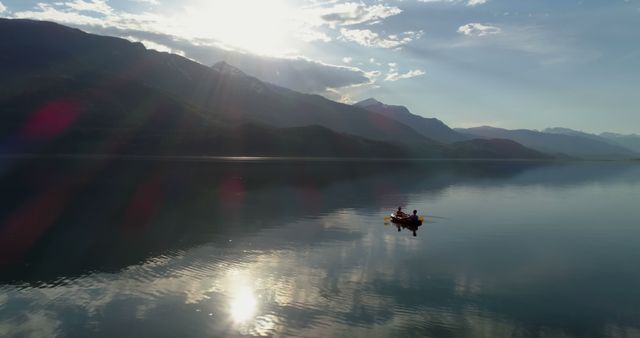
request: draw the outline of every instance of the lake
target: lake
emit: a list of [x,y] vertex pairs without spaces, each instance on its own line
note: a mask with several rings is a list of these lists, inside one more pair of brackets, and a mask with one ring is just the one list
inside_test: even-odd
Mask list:
[[[190,160],[2,157],[0,161],[0,337],[192,337],[215,336],[382,337],[639,337],[640,325],[640,162],[380,161],[331,161],[224,159]],[[383,218],[400,205],[425,216],[425,223],[415,231],[386,223]]]

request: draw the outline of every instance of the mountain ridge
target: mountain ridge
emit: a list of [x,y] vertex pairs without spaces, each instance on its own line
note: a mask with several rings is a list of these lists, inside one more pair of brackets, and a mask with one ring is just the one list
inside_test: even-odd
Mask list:
[[[156,89],[212,115],[216,118],[240,122],[250,120],[279,127],[296,127],[314,124],[323,125],[337,131],[371,139],[428,145],[435,145],[435,142],[416,133],[409,127],[381,115],[375,115],[365,110],[331,101],[316,95],[303,94],[262,82],[243,73],[233,72],[222,72],[176,55],[147,50],[141,45],[123,39],[93,35],[57,24],[37,21],[0,19],[0,37],[6,50],[12,51],[3,55],[4,64],[0,66],[0,72],[18,74],[11,79],[4,77],[5,86],[16,86],[18,76],[23,79],[31,75],[47,78],[91,79],[98,77],[137,82]],[[47,59],[33,55],[48,55]],[[16,36],[20,36],[20,41],[16,41]],[[28,81],[23,85],[30,85]]]
[[[517,152],[496,142],[440,143],[393,118],[362,108],[332,101],[318,95],[304,94],[261,81],[226,63],[206,66],[177,55],[146,49],[143,45],[118,38],[94,35],[53,23],[29,20],[0,19],[0,46],[5,53],[0,54],[0,85],[8,89],[0,93],[0,135],[5,141],[0,147],[1,153],[32,152],[126,153],[141,154],[238,155],[339,156],[444,158],[466,156],[477,158],[482,154],[502,158],[525,158],[538,155],[528,151]],[[449,129],[440,120],[431,119]]]
[[471,128],[461,128],[455,129],[459,132],[483,138],[502,138],[515,141],[529,148],[545,153],[561,157],[566,156],[587,159],[626,159],[633,158],[636,154],[630,150],[616,145],[582,136],[548,133],[534,130],[524,129],[516,129],[512,130],[487,126]]
[[640,135],[634,134],[630,134],[626,135],[622,134],[607,132],[596,134],[588,133],[568,128],[554,127],[556,128],[548,128],[544,130],[545,132],[552,133],[570,135],[575,135],[585,137],[604,142],[614,145],[619,146],[634,152],[640,156]]
[[413,114],[407,107],[399,105],[389,105],[381,102],[374,98],[369,98],[354,104],[354,105],[385,116],[403,123],[409,126],[422,135],[443,143],[452,143],[470,139],[469,138],[453,130],[440,120],[436,118],[428,118]]

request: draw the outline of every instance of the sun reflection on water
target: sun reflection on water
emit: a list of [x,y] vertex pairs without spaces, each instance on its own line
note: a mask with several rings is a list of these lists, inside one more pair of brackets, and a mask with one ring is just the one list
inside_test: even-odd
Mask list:
[[257,311],[258,303],[254,293],[252,289],[248,287],[240,287],[233,292],[230,305],[230,312],[233,320],[238,323],[242,323],[246,322],[254,317]]

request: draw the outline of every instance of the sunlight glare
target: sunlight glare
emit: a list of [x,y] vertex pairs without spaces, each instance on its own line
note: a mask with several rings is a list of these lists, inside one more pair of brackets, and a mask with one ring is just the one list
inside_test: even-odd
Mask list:
[[241,287],[234,292],[232,298],[230,306],[231,308],[231,316],[235,322],[245,322],[253,317],[256,313],[258,304],[255,296],[253,292],[250,288],[246,287]]
[[198,0],[185,7],[189,18],[185,25],[189,35],[214,39],[232,48],[237,48],[255,53],[266,55],[276,55],[281,54],[294,48],[290,33],[295,30],[295,25],[291,19],[295,17],[293,8],[289,6],[285,0],[228,0],[206,1]]

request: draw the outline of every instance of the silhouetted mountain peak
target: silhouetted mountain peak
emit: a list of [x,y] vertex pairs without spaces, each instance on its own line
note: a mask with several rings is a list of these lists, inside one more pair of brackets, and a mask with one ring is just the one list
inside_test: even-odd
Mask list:
[[477,130],[496,131],[504,131],[507,129],[490,126],[485,125],[483,126],[468,128],[456,128],[454,129],[460,131]]
[[580,136],[594,138],[592,137],[597,137],[597,135],[591,134],[585,132],[563,127],[556,127],[552,128],[547,128],[543,130],[544,133],[557,134],[567,135]]
[[405,106],[397,105],[389,105],[379,101],[374,98],[369,98],[359,102],[353,105],[355,106],[380,113],[383,109],[387,113],[394,114],[398,114],[413,115]]
[[359,102],[354,105],[399,121],[411,127],[419,133],[425,136],[440,142],[447,143],[462,141],[469,138],[456,132],[450,128],[444,123],[436,118],[426,118],[418,115],[412,114],[407,107],[399,105],[390,105],[380,102],[374,98],[370,98]]
[[220,61],[212,66],[211,68],[216,71],[223,74],[237,76],[241,76],[248,77],[248,75],[238,68],[232,65],[231,65],[225,61]]
[[370,106],[380,105],[384,105],[383,103],[374,98],[368,98],[366,99],[361,101],[354,104],[354,106],[362,107],[364,108]]

